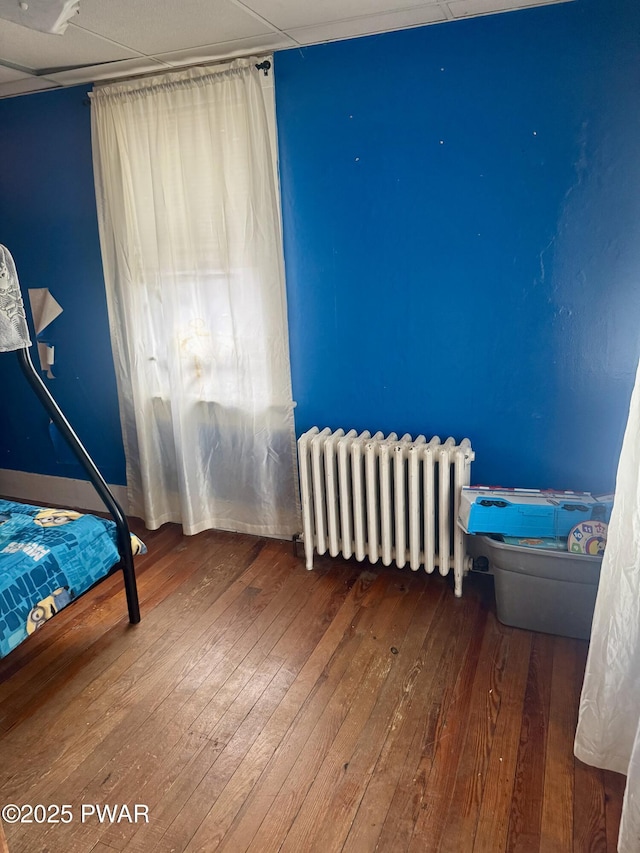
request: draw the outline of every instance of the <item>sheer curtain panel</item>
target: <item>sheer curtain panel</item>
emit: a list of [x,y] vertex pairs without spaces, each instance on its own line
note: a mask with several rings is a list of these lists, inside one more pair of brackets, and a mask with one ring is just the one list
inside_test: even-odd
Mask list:
[[287,538],[299,529],[295,444],[274,133],[273,81],[256,69],[254,60],[239,60],[222,67],[189,69],[156,77],[94,88],[91,94],[94,165],[101,245],[127,466],[130,509],[153,529],[168,521],[179,522],[189,535],[211,527]]
[[639,365],[618,467],[615,497],[602,566],[581,700],[575,744],[575,755],[587,764],[627,775],[617,853],[638,853],[640,849],[640,369]]

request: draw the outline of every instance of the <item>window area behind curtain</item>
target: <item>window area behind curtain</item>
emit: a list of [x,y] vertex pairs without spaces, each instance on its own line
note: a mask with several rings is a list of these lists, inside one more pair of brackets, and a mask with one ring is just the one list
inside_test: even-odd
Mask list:
[[187,534],[214,527],[266,535],[290,536],[299,529],[295,445],[274,134],[273,82],[255,68],[255,60],[238,60],[224,67],[189,69],[139,81],[97,87],[92,93],[92,134],[99,226],[127,465],[130,510],[154,529],[167,521],[180,522]]

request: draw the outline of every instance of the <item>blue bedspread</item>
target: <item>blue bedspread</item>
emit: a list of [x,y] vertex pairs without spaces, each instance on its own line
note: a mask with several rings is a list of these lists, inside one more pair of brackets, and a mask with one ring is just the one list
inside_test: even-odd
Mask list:
[[[0,658],[7,654],[48,619],[109,572],[119,561],[115,524],[109,520],[68,510],[50,509],[0,500]],[[132,537],[134,554],[145,550],[139,539]]]

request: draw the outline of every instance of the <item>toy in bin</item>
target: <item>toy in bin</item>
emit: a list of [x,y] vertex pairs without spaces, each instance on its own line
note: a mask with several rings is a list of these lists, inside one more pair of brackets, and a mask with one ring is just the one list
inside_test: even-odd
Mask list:
[[599,521],[592,521],[588,522],[582,522],[575,526],[570,532],[567,543],[567,550],[573,553],[584,554],[594,556],[602,556],[605,548],[607,535],[607,524]]
[[563,538],[524,537],[516,537],[499,535],[499,540],[503,542],[507,545],[542,550],[567,551],[567,541]]
[[475,486],[462,488],[458,522],[467,533],[478,534],[500,534],[511,537],[562,538],[566,539],[570,532],[579,522],[591,520],[594,513],[601,514],[604,506],[589,493],[585,492],[492,488]]

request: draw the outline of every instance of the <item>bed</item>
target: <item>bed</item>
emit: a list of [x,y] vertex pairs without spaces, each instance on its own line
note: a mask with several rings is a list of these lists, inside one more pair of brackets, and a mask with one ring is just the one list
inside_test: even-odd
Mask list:
[[[114,570],[120,563],[116,525],[112,521],[70,510],[32,506],[0,499],[0,659],[68,604]],[[132,535],[132,553],[143,553],[147,550],[140,539]]]
[[133,556],[146,550],[140,540],[130,533],[126,516],[91,458],[34,367],[29,352],[31,343],[14,261],[8,249],[0,244],[0,352],[15,353],[25,378],[81,465],[114,521],[74,511],[28,505],[0,499],[0,658],[5,656],[49,619],[96,583],[117,569],[122,569],[130,623],[140,622],[140,616]]

